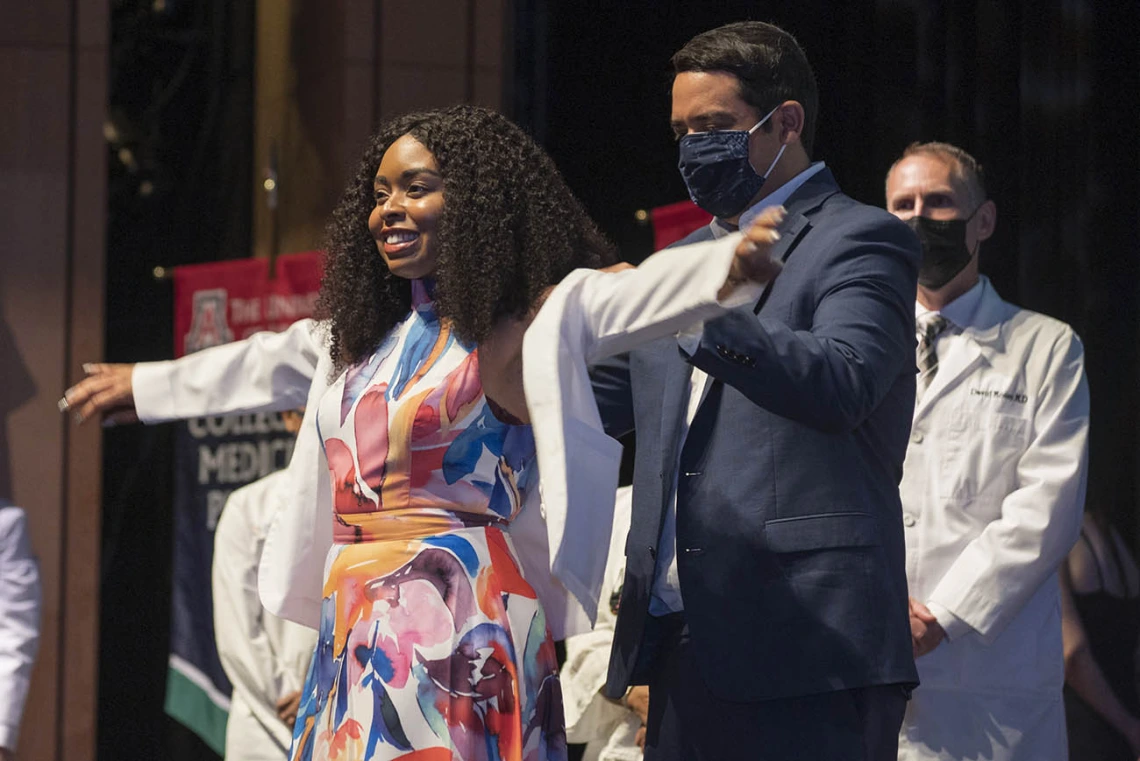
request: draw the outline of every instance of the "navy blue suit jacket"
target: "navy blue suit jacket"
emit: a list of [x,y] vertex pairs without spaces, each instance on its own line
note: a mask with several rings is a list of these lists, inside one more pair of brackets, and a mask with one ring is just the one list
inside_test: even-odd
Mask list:
[[[914,311],[919,244],[909,228],[887,213],[845,197],[825,168],[793,193],[774,254],[785,259],[784,269],[754,310],[741,309],[706,323],[698,351],[687,359],[672,339],[660,341],[594,369],[595,392],[608,432],[615,436],[637,429],[632,521],[626,547],[627,565],[605,694],[616,697],[630,684],[642,645],[662,521],[678,469],[677,520],[678,571],[688,626],[709,690],[725,700],[763,700],[881,684],[917,683],[908,622],[904,543],[898,487],[913,413],[915,388]],[[690,363],[711,375],[708,393],[679,452],[678,443],[688,401]],[[706,226],[680,243],[703,241],[713,235]]]

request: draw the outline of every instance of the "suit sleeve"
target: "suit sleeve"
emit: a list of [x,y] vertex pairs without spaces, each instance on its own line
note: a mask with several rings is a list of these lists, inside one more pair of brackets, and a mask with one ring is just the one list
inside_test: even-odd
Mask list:
[[959,555],[930,595],[930,600],[958,617],[989,642],[996,638],[1044,582],[1051,578],[1079,536],[1086,486],[1089,395],[1084,369],[1082,344],[1068,329],[1052,348],[1034,421],[1033,437],[1017,464],[1018,488],[1003,498],[1000,518],[987,526]]
[[327,350],[324,333],[328,327],[304,318],[280,333],[266,332],[257,333],[243,340],[203,350],[172,361],[140,363],[134,366],[132,384],[136,408],[141,421],[150,423],[204,416],[295,409],[303,406],[319,359]]
[[17,745],[20,725],[39,642],[41,594],[38,566],[32,552],[24,512],[15,506],[0,507],[0,747],[14,750]]
[[815,278],[816,304],[810,330],[793,330],[782,322],[739,309],[706,324],[701,339],[689,361],[713,377],[729,385],[766,410],[823,431],[839,433],[856,429],[880,403],[902,370],[914,362],[914,300],[917,279],[918,243],[908,229],[896,221],[879,219],[843,231],[842,237],[822,228],[808,234],[832,235],[838,239],[813,241],[814,251],[823,251]]

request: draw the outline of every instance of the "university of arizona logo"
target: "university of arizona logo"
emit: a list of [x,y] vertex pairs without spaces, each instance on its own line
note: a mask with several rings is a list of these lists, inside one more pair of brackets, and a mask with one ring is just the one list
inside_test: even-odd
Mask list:
[[233,341],[234,336],[228,325],[227,318],[227,291],[223,289],[198,290],[194,293],[192,309],[192,322],[190,330],[185,339],[185,353],[189,354],[203,349]]

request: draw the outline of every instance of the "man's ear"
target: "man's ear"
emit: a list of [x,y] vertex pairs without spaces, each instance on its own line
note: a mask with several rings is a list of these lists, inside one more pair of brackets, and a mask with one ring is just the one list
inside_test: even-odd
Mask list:
[[978,209],[976,213],[977,225],[977,240],[981,242],[986,240],[992,236],[996,228],[997,214],[996,204],[991,200],[986,200]]
[[779,131],[779,137],[781,144],[789,144],[799,141],[803,131],[806,117],[804,109],[800,101],[790,100],[781,104],[772,118],[776,127]]

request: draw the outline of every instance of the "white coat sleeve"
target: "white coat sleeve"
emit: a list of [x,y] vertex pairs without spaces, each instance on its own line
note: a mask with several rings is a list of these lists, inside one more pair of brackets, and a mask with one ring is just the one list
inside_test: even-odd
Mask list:
[[137,363],[132,371],[132,387],[137,413],[144,424],[204,416],[295,409],[303,406],[319,360],[327,351],[327,326],[307,318],[296,322],[280,333],[260,332],[240,341],[209,348],[172,361]]
[[609,599],[619,597],[625,573],[624,547],[630,524],[631,502],[631,487],[624,487],[618,490],[614,513],[613,530],[596,624],[591,631],[565,638],[566,660],[560,672],[564,703],[567,741],[573,743],[587,743],[603,741],[630,712],[628,708],[606,699],[600,692],[606,682],[617,612],[610,609]]
[[1041,381],[1040,401],[1034,413],[1031,440],[1017,463],[1018,487],[1003,499],[1000,518],[992,522],[961,552],[930,595],[930,601],[952,613],[980,634],[984,640],[991,643],[1020,611],[1037,589],[1051,578],[1079,536],[1086,486],[1089,397],[1080,339],[1067,329],[1053,345]]
[[283,471],[278,472],[233,492],[227,501],[216,528],[212,572],[212,587],[215,637],[219,659],[236,693],[240,692],[261,725],[275,730],[279,742],[288,745],[289,729],[277,718],[275,704],[282,696],[278,665],[279,657],[265,628],[265,615],[258,596],[257,573],[264,538],[260,515],[273,513],[281,491],[289,484]]
[[637,268],[616,273],[590,272],[572,294],[577,303],[573,313],[581,319],[582,350],[587,364],[630,350],[648,341],[674,334],[702,320],[718,316],[726,309],[755,302],[759,297],[762,286],[754,283],[738,286],[724,301],[717,298],[729,274],[741,235],[734,234],[721,239],[663,250],[650,256]]
[[27,532],[25,514],[19,507],[0,505],[0,747],[15,750],[32,670],[38,649],[40,626],[41,589],[38,569]]

